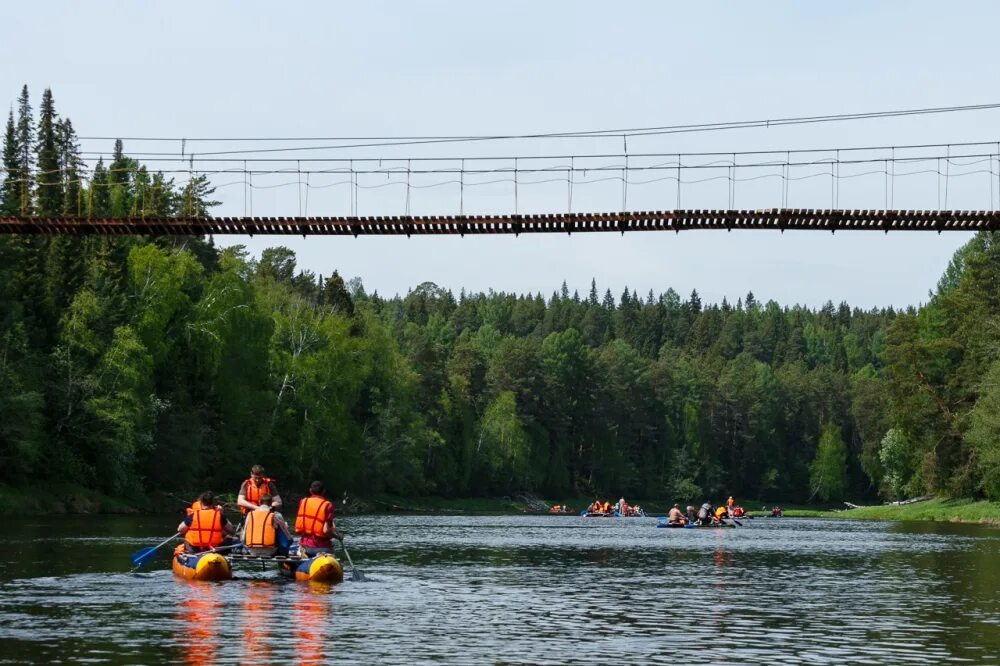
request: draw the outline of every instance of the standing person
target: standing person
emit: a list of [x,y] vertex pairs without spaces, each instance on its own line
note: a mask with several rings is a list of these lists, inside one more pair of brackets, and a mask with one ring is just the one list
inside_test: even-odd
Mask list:
[[271,496],[271,504],[275,508],[281,509],[282,502],[273,479],[264,476],[264,468],[258,464],[254,464],[250,471],[250,477],[242,483],[238,492],[237,503],[244,516],[249,512],[261,507],[261,496],[267,494]]
[[735,505],[734,500],[732,496],[729,496],[726,503],[727,510],[728,510],[731,514],[733,510]]
[[337,529],[334,523],[334,511],[333,504],[323,496],[324,488],[322,482],[317,480],[311,483],[309,489],[309,495],[301,500],[298,505],[295,522],[295,529],[300,537],[299,545],[303,555],[311,557],[320,553],[332,553],[332,539],[342,540],[343,536]]
[[265,494],[260,497],[260,504],[258,508],[247,513],[245,517],[242,541],[249,554],[261,557],[270,557],[276,554],[284,555],[288,553],[288,549],[291,542],[291,535],[283,516],[272,507],[272,498],[269,494]]
[[226,519],[221,510],[216,504],[212,491],[205,491],[198,498],[201,508],[192,511],[178,526],[177,531],[185,536],[185,550],[190,553],[195,553],[210,550],[222,545],[235,533],[234,526]]

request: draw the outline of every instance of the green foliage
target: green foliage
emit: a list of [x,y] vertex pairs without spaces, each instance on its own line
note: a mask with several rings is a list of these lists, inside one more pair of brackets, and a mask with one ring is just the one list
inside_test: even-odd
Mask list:
[[898,499],[905,493],[912,470],[911,454],[912,450],[912,443],[904,431],[898,428],[889,429],[882,439],[878,451],[878,460],[882,469],[881,481],[883,493],[891,499]]
[[811,473],[810,482],[816,493],[824,502],[842,497],[846,487],[846,477],[847,449],[841,437],[840,427],[829,421],[823,426],[815,456],[810,468]]
[[996,361],[990,368],[984,377],[980,388],[980,392],[975,404],[967,416],[968,426],[964,436],[966,442],[974,453],[974,458],[978,480],[977,489],[992,501],[1000,500],[1000,361]]
[[[696,290],[684,301],[673,289],[641,296],[626,287],[618,301],[594,281],[584,299],[564,284],[548,300],[537,294],[453,293],[427,281],[401,297],[384,299],[331,270],[327,280],[297,268],[295,254],[285,246],[266,249],[255,262],[239,246],[220,253],[209,240],[197,238],[60,238],[5,236],[0,243],[0,481],[76,482],[107,492],[207,486],[233,490],[257,461],[292,491],[319,477],[338,490],[451,496],[543,492],[550,495],[622,494],[704,501],[704,495],[778,496],[793,501],[879,494],[890,499],[927,492],[1000,496],[1000,369],[1000,236],[982,232],[956,254],[929,304],[903,314],[887,309],[864,311],[829,302],[818,310],[762,302],[751,292],[734,305],[704,303]],[[36,123],[26,87],[8,118],[3,138],[0,208],[7,215],[206,216],[215,204],[211,181],[197,174],[180,185],[130,158],[117,140],[110,163],[99,160],[88,183],[73,124],[57,114],[50,90],[44,93]]]

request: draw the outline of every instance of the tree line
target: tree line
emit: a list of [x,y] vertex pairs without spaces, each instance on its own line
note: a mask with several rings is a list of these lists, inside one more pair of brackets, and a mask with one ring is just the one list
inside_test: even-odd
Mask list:
[[[287,487],[319,478],[352,492],[478,496],[527,491],[558,497],[610,494],[684,500],[728,494],[785,501],[836,500],[875,494],[892,499],[927,493],[1000,498],[1000,251],[995,233],[979,233],[957,253],[924,306],[865,310],[829,303],[818,309],[759,302],[751,292],[734,303],[704,304],[698,294],[601,292],[594,281],[584,297],[563,286],[553,294],[453,293],[428,282],[391,299],[366,291],[360,281],[302,271],[288,248],[272,247],[255,259],[238,246],[221,250],[201,237],[1,236],[0,246],[0,482],[21,486],[50,481],[78,483],[114,495],[206,487],[235,488],[251,464],[261,463]],[[206,215],[217,203],[204,176],[180,185],[127,156],[120,140],[108,165],[99,161],[88,177],[72,124],[57,114],[50,90],[44,92],[36,120],[26,87],[8,118],[3,144],[0,201],[2,214],[52,216]]]

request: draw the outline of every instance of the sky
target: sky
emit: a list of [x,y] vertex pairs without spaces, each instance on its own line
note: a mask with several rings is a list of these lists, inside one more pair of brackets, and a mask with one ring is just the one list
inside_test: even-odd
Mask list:
[[[883,2],[609,3],[578,1],[294,3],[177,1],[167,2],[15,3],[6,8],[0,27],[0,91],[12,105],[23,83],[29,85],[36,108],[43,88],[52,88],[57,108],[83,137],[172,137],[170,143],[125,139],[126,153],[163,152],[193,161],[151,163],[155,169],[220,169],[196,153],[265,145],[196,141],[201,138],[485,135],[538,133],[767,119],[1000,102],[994,46],[1000,6],[989,2]],[[429,281],[454,291],[554,292],[563,283],[585,295],[594,279],[600,291],[698,291],[705,302],[734,301],[751,290],[758,300],[819,307],[828,300],[865,308],[921,304],[969,233],[684,232],[468,237],[216,237],[218,245],[244,244],[255,255],[268,246],[285,245],[295,251],[301,269],[361,278],[367,290],[390,296]],[[621,136],[602,140],[562,139],[302,152],[265,168],[289,173],[254,175],[252,191],[241,174],[214,174],[220,215],[324,215],[405,213],[407,188],[398,173],[359,176],[356,205],[342,174],[300,174],[330,167],[300,160],[328,156],[384,161],[402,168],[404,158],[617,155],[585,164],[617,164],[625,150]],[[1000,141],[1000,109],[948,114],[631,138],[628,153],[732,152]],[[783,192],[781,177],[756,178],[744,168],[731,195],[726,179],[681,183],[682,208],[737,208],[831,206],[830,179],[800,168]],[[513,182],[476,185],[472,174],[461,196],[457,184],[411,175],[409,210],[415,214],[514,212]],[[572,210],[671,209],[676,205],[676,180],[631,184],[624,203],[620,181],[574,184]],[[1000,205],[993,176],[950,177],[948,208],[979,209]],[[561,212],[569,206],[566,182],[531,184],[528,173],[518,185],[518,212]],[[894,207],[935,208],[942,193],[942,178],[918,174],[892,181]],[[882,207],[889,194],[886,179],[878,174],[840,180],[839,205],[859,208]],[[91,156],[112,150],[107,138],[82,141]],[[509,159],[487,164],[509,167]]]

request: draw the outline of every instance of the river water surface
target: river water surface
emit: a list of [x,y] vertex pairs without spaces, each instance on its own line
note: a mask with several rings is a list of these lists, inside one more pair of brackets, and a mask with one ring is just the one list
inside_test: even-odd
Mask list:
[[25,518],[8,522],[7,540],[0,554],[0,663],[385,664],[455,663],[610,664],[1000,664],[1000,531],[963,525],[757,518],[736,529],[656,529],[654,519],[605,519],[564,516],[512,517],[368,516],[339,518],[351,556],[365,578],[330,587],[284,581],[274,571],[237,565],[234,581],[196,584],[175,578],[169,569],[168,548],[137,574],[129,574],[129,553],[164,539],[177,524],[174,516]]

